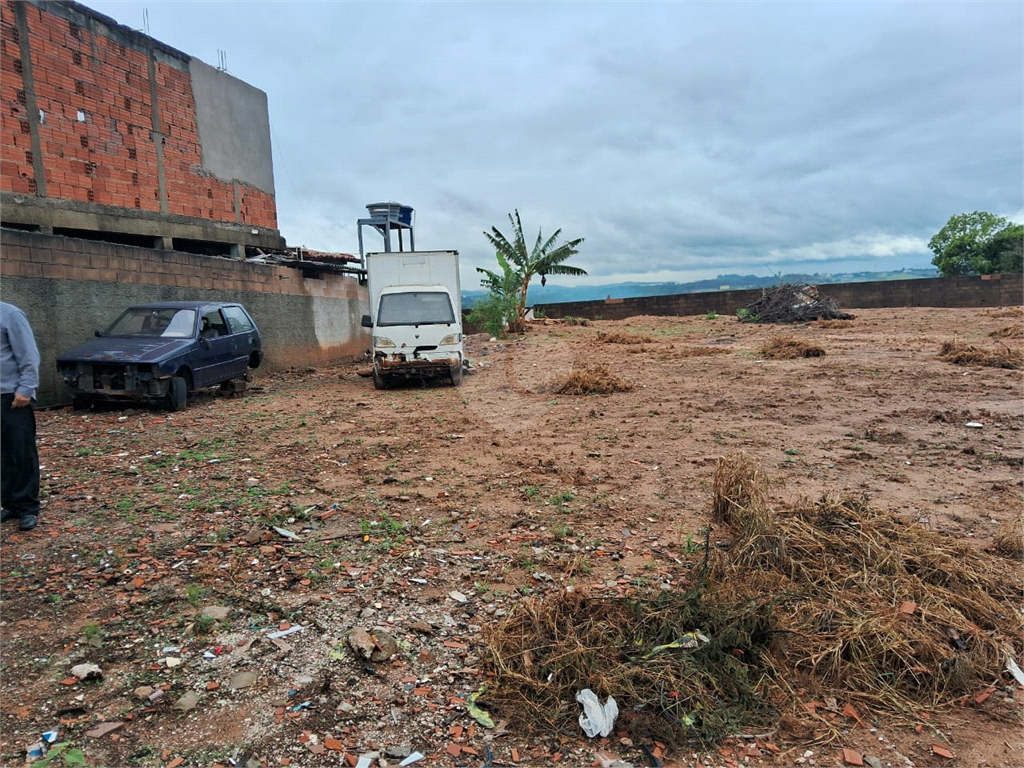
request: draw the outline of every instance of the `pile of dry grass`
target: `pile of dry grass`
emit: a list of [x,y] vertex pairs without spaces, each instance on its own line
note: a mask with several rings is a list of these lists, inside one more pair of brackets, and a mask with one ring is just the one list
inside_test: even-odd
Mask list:
[[597,339],[603,343],[626,344],[640,344],[651,343],[655,340],[651,336],[643,334],[635,334],[616,331],[614,332],[598,332]]
[[598,598],[576,592],[521,601],[504,621],[485,630],[485,662],[495,681],[482,702],[521,727],[551,735],[578,735],[576,693],[584,688],[616,698],[621,714],[615,729],[647,744],[652,738],[676,746],[691,740],[709,744],[728,734],[772,729],[785,709],[808,716],[793,689],[804,688],[811,696],[858,702],[876,713],[915,713],[919,707],[952,702],[1001,676],[1008,652],[1020,661],[1024,626],[1020,603],[1021,563],[977,552],[964,544],[871,508],[864,500],[829,497],[775,511],[768,502],[769,481],[754,458],[740,452],[721,459],[715,473],[712,514],[733,536],[727,548],[707,547],[695,554],[695,587],[651,596]]
[[555,381],[549,389],[551,393],[573,395],[604,394],[632,391],[633,385],[617,377],[604,364],[597,364],[590,367],[579,369],[575,369],[567,375]]
[[973,365],[1011,369],[1021,369],[1024,365],[1024,350],[1005,347],[993,350],[979,348],[971,345],[959,343],[955,338],[953,341],[943,343],[938,356],[943,361],[959,365]]
[[1024,317],[1024,307],[1017,306],[998,309],[996,309],[985,312],[988,316],[997,318],[1014,317]]
[[906,711],[915,703],[938,704],[971,692],[981,679],[987,681],[1002,674],[1007,647],[1020,659],[1024,626],[1020,603],[1021,565],[978,552],[960,541],[904,522],[891,514],[872,509],[865,501],[830,496],[777,512],[762,504],[764,483],[751,459],[740,453],[723,459],[716,474],[715,508],[727,509],[734,539],[728,552],[717,556],[713,572],[719,598],[736,593],[778,595],[775,618],[784,638],[770,658],[779,682],[803,672],[819,689],[862,699],[875,708]]
[[1008,338],[1012,339],[1019,338],[1024,338],[1024,326],[1020,325],[1009,325],[990,333],[989,336],[999,338]]
[[687,346],[676,349],[672,349],[668,356],[675,358],[684,358],[710,356],[722,354],[727,354],[729,350],[721,347],[695,346]]
[[1024,519],[1019,514],[1016,518],[1008,520],[1001,524],[997,530],[993,542],[993,547],[995,551],[1005,556],[1019,561],[1024,555]]
[[851,320],[833,319],[819,319],[812,323],[812,327],[825,329],[844,328],[856,325]]
[[794,359],[799,358],[822,357],[826,354],[823,348],[791,336],[777,336],[772,338],[761,347],[760,354],[764,357],[770,359]]
[[496,686],[486,695],[486,704],[521,727],[551,734],[578,735],[576,692],[588,687],[600,697],[614,696],[621,714],[615,729],[645,740],[658,740],[677,747],[692,738],[709,745],[748,724],[767,729],[777,716],[765,686],[762,656],[771,636],[771,612],[766,600],[723,606],[705,602],[697,590],[662,594],[648,599],[604,598],[565,592],[545,600],[523,599],[502,623],[485,631],[488,667],[496,674]]

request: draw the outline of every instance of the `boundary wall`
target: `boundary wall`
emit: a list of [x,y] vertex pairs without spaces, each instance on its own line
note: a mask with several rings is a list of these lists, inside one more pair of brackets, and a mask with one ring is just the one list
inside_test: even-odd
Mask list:
[[177,300],[224,300],[241,302],[250,311],[263,336],[264,366],[272,370],[312,366],[355,358],[369,347],[369,333],[360,326],[361,315],[369,311],[367,290],[353,277],[328,273],[319,278],[306,277],[297,269],[204,256],[4,229],[0,238],[0,298],[23,309],[32,325],[42,358],[37,402],[42,406],[71,402],[70,393],[56,374],[56,354],[92,338],[94,329],[106,327],[130,304]]
[[[969,307],[1012,306],[1024,304],[1024,275],[1018,273],[853,283],[822,284],[818,286],[822,295],[831,298],[844,310],[896,307]],[[752,289],[575,302],[531,305],[549,318],[574,317],[611,320],[640,315],[665,316],[684,316],[705,314],[710,311],[722,314],[734,314],[741,308],[753,303],[762,296],[762,289]]]

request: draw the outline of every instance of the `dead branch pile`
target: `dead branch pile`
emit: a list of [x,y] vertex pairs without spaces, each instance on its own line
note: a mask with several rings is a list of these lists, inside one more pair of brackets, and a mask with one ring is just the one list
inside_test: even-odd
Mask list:
[[784,284],[771,289],[762,289],[762,297],[738,312],[740,319],[747,322],[768,323],[793,323],[820,320],[845,320],[854,319],[854,315],[842,311],[832,299],[820,295],[818,288],[812,285],[802,285]]
[[549,389],[552,393],[572,395],[605,394],[632,391],[633,385],[617,377],[602,364],[597,364],[591,367],[575,369],[567,375],[555,381]]
[[716,473],[714,510],[730,523],[734,538],[729,551],[718,556],[712,570],[718,599],[734,592],[778,595],[775,618],[784,635],[770,659],[778,680],[792,679],[793,673],[804,673],[819,689],[861,699],[875,708],[904,712],[915,703],[935,705],[971,692],[979,681],[1001,676],[1008,649],[1020,660],[1024,622],[1020,604],[1021,564],[982,553],[957,540],[910,524],[891,514],[871,509],[864,500],[826,496],[816,502],[804,501],[784,511],[773,511],[764,501],[763,480],[750,458],[738,453],[721,460]]
[[959,365],[975,365],[1018,370],[1024,367],[1024,350],[1011,348],[1004,346],[997,349],[984,349],[971,345],[959,343],[956,339],[952,341],[943,343],[938,356],[943,361]]
[[762,356],[768,359],[790,359],[816,357],[822,357],[826,354],[823,348],[791,336],[775,336],[761,347],[760,352]]
[[599,331],[597,335],[598,340],[604,343],[627,344],[641,344],[654,342],[654,340],[651,336],[643,334],[634,334],[616,331],[614,332],[601,332]]

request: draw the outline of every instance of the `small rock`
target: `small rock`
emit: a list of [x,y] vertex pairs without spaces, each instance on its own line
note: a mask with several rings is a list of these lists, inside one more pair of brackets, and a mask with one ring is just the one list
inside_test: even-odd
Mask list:
[[245,481],[245,485],[250,488],[260,485],[260,480],[254,477],[250,477]]
[[873,756],[865,755],[863,758],[866,763],[873,768],[883,768],[883,762],[878,758]]
[[188,691],[173,705],[173,709],[186,712],[195,709],[200,699],[199,693],[192,691]]
[[364,628],[356,627],[348,634],[347,641],[352,650],[354,651],[365,659],[369,659],[376,649],[372,636]]
[[241,671],[232,676],[228,682],[228,687],[232,690],[236,690],[248,687],[254,684],[257,679],[256,673],[248,671]]
[[399,759],[407,757],[412,753],[411,746],[407,745],[399,745],[401,746],[389,747],[384,750],[386,756]]
[[379,630],[375,630],[374,637],[377,647],[370,658],[371,661],[378,662],[389,660],[398,653],[399,647],[396,640],[389,633]]
[[417,620],[410,625],[410,630],[423,634],[428,635],[432,634],[434,630],[432,626],[428,622],[421,620]]
[[71,672],[72,675],[82,681],[89,680],[101,680],[103,676],[101,669],[97,664],[85,663],[72,667]]
[[453,600],[458,603],[463,604],[468,602],[468,598],[462,593],[458,591],[453,591],[449,593],[449,597]]
[[133,690],[133,694],[136,698],[140,700],[144,700],[151,696],[155,689],[150,686],[139,686]]
[[230,612],[230,608],[226,606],[207,606],[202,611],[201,616],[207,616],[217,621],[222,621],[226,620]]

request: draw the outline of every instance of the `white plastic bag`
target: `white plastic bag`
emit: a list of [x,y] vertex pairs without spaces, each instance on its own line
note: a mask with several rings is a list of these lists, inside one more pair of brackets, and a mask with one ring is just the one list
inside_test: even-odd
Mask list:
[[583,705],[584,710],[579,717],[579,724],[589,738],[593,738],[599,735],[605,738],[612,732],[615,720],[619,711],[614,697],[609,697],[603,706],[594,692],[589,689],[583,689],[576,694],[576,700]]

